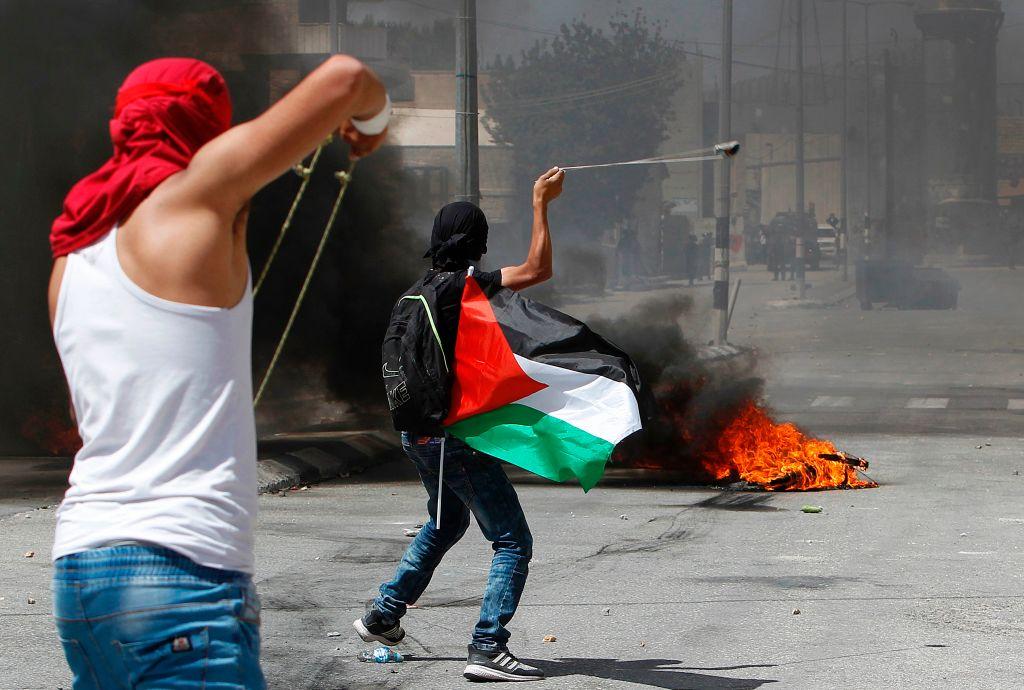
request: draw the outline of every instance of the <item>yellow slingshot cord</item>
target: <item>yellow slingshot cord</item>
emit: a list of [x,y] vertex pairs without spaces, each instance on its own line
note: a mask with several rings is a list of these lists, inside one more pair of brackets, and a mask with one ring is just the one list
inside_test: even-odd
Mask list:
[[254,397],[254,407],[258,406],[283,349],[305,297],[321,257],[349,184],[356,163],[353,159],[347,170],[335,172],[335,177],[340,183],[340,188],[313,259],[283,332],[279,340],[271,360]]

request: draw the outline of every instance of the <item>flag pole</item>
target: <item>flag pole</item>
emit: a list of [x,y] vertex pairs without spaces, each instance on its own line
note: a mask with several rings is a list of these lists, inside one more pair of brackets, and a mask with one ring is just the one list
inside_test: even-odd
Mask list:
[[441,517],[443,486],[443,476],[445,449],[445,435],[441,436],[440,453],[439,476],[438,484],[437,505],[435,523],[435,528],[439,531],[441,527]]

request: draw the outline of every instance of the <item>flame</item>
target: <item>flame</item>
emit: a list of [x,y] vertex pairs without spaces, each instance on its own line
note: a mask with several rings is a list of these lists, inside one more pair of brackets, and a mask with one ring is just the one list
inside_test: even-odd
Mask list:
[[698,377],[658,389],[656,398],[657,414],[642,434],[621,444],[616,452],[615,461],[627,466],[672,472],[681,482],[728,484],[744,481],[769,491],[791,491],[876,487],[875,482],[865,479],[850,464],[818,457],[822,454],[842,455],[831,442],[809,436],[792,423],[777,423],[744,387],[733,389],[712,386],[706,378]]
[[807,436],[792,423],[777,423],[762,409],[752,402],[747,402],[720,433],[714,445],[701,455],[700,462],[705,472],[716,481],[746,481],[772,491],[876,487],[876,483],[862,479],[854,469],[846,464],[819,458],[820,454],[838,452],[831,442]]
[[51,455],[56,456],[72,456],[82,447],[82,442],[74,424],[52,411],[48,413],[38,413],[29,415],[21,425],[21,432],[23,437],[37,445]]

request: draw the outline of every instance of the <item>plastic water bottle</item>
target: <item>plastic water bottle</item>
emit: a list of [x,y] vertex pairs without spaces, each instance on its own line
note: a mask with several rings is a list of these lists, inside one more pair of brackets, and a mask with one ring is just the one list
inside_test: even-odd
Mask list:
[[364,651],[359,654],[359,660],[364,662],[387,663],[400,663],[405,660],[402,654],[388,647],[381,646],[371,651]]

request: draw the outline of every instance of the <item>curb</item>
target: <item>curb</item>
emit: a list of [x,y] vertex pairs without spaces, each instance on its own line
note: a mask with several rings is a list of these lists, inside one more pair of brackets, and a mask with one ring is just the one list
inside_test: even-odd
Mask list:
[[700,361],[707,362],[734,357],[744,353],[747,350],[734,345],[726,344],[722,345],[703,346],[697,349],[697,356]]
[[287,434],[259,439],[260,458],[257,462],[258,491],[262,494],[284,490],[294,486],[350,476],[387,461],[401,453],[401,445],[396,434],[378,431],[300,434]]
[[807,309],[826,308],[835,306],[855,296],[856,292],[855,286],[849,286],[839,291],[830,297],[821,299],[791,299],[770,301],[766,303],[767,307],[773,309]]

